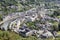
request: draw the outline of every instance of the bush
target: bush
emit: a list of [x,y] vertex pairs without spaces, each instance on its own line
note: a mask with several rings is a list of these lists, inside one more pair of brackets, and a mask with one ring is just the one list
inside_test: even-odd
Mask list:
[[1,13],[0,16],[0,21],[4,20],[3,19]]

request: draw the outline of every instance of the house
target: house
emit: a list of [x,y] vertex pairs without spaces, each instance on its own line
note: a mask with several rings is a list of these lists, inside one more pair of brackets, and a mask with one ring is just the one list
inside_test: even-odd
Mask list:
[[29,28],[23,27],[19,29],[19,34],[25,37],[30,36],[33,34],[33,30],[32,32]]
[[46,30],[45,30],[42,35],[42,36],[47,38],[52,37],[54,38],[53,34],[50,32]]
[[9,26],[9,29],[13,31],[17,31],[19,28],[21,23],[20,20],[16,19],[16,20],[11,22]]
[[43,38],[47,38],[52,37],[54,38],[53,34],[47,30],[39,30],[37,33],[37,37]]
[[10,23],[10,21],[6,21],[8,22],[4,22],[1,26],[1,28],[0,26],[1,30],[5,30],[6,32],[8,29],[8,27]]
[[36,13],[32,11],[27,11],[27,15],[26,13],[25,17],[27,20],[28,21],[35,21],[38,16],[37,13]]

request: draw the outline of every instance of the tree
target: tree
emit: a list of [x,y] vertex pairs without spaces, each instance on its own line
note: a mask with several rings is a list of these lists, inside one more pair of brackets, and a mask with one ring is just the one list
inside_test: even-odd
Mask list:
[[58,16],[60,16],[60,10],[58,9],[59,10],[55,10],[53,14],[53,15]]
[[59,22],[58,26],[59,32],[60,30],[60,24]]
[[12,12],[10,7],[8,6],[16,5],[18,3],[14,0],[0,0],[1,8],[2,11],[6,14],[10,13],[10,10]]

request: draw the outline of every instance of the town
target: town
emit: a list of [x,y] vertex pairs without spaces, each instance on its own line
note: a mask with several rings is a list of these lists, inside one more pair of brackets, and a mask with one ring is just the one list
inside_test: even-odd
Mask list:
[[[45,4],[40,4],[40,7],[38,4],[37,6],[26,11],[20,12],[12,12],[11,14],[5,15],[2,17],[2,21],[0,21],[0,30],[5,31],[10,31],[14,32],[20,36],[25,37],[35,36],[39,39],[36,40],[40,39],[39,40],[43,39],[43,40],[47,38],[52,38],[53,40],[57,40],[56,37],[60,37],[60,34],[57,33],[60,31],[60,19],[59,15],[60,17],[59,9],[60,11],[60,6],[58,5],[60,5],[58,1],[56,6],[57,8],[54,8],[46,7]],[[15,6],[12,6],[10,7],[15,8]],[[31,4],[30,6],[32,6]],[[36,1],[37,0],[35,0],[35,1]],[[57,7],[57,6],[58,6],[59,7]],[[20,40],[20,39],[19,38],[19,40]]]

